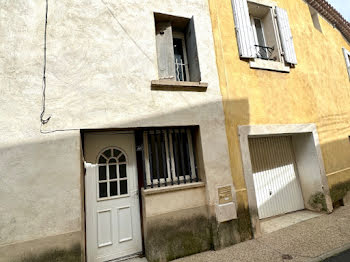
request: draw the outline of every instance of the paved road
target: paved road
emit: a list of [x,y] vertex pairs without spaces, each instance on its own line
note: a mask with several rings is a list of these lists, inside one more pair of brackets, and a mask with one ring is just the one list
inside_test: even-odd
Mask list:
[[348,250],[343,252],[335,256],[329,258],[323,261],[324,262],[349,262],[350,260],[350,249]]
[[[291,226],[262,236],[258,238],[240,243],[217,251],[209,251],[176,260],[176,262],[244,262],[250,261],[259,262],[280,262],[283,260],[287,262],[291,261],[300,262],[320,261],[325,258],[325,254],[332,254],[333,251],[349,245],[350,241],[350,206],[346,206],[335,209],[333,213],[328,215],[326,214]],[[326,262],[350,262],[350,251],[345,254],[340,254],[331,259],[336,259],[339,255],[339,260],[326,260]]]

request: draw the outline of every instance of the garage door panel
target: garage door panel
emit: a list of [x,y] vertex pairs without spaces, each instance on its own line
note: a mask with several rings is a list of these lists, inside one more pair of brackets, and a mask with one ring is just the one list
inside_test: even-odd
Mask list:
[[282,137],[271,137],[255,138],[249,139],[249,144],[252,164],[254,185],[256,194],[259,218],[264,218],[303,209],[304,205],[300,185],[298,180],[295,161],[291,141],[291,137],[284,136]]

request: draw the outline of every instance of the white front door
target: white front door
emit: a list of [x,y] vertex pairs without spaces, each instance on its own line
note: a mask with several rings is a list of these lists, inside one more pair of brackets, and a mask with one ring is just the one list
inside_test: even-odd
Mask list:
[[85,176],[85,196],[86,218],[86,250],[88,262],[102,262],[142,252],[141,231],[136,162],[135,142],[133,133],[110,133],[89,133],[84,136],[84,152],[86,173]]
[[301,188],[298,177],[297,168],[292,145],[292,141],[290,136],[250,138],[249,143],[253,173],[253,177],[259,216],[260,219],[287,213],[299,210],[304,209],[304,203]]

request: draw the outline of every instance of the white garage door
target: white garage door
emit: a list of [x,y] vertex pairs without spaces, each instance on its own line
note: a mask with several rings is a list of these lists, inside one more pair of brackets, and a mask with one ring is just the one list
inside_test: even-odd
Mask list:
[[249,144],[253,173],[254,185],[256,194],[259,218],[261,219],[298,210],[304,209],[304,203],[297,173],[297,168],[293,151],[291,137],[289,136],[282,136],[278,137],[249,138]]

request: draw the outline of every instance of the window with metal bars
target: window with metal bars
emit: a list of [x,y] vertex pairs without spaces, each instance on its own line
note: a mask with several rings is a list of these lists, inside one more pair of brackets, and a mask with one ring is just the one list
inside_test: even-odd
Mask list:
[[201,82],[201,77],[197,45],[194,21],[193,16],[191,19],[158,13],[154,13],[155,23],[156,42],[159,79],[173,80],[178,81],[182,81]]
[[145,171],[144,188],[150,188],[180,184],[198,182],[199,180],[197,172],[195,157],[195,150],[193,140],[193,129],[189,128],[179,128],[177,129],[158,129],[148,130],[143,132],[144,164]]

